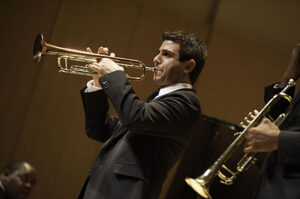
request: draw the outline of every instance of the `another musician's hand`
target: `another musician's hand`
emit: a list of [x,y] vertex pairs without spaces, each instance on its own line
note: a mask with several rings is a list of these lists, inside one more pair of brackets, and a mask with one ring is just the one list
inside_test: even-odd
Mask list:
[[[93,63],[88,65],[89,68],[95,71],[101,76],[105,75],[112,72],[119,70],[124,71],[123,67],[121,67],[117,64],[111,59],[107,58],[103,58],[97,63]],[[109,52],[108,48],[105,48],[101,47],[98,49],[98,53],[108,55]],[[113,57],[116,55],[113,53],[111,53],[110,56]]]
[[272,151],[277,150],[278,146],[278,138],[280,131],[278,127],[272,123],[269,119],[265,118],[264,118],[260,124],[256,127],[251,128],[247,131],[246,138],[246,146],[244,147],[244,151],[245,153],[254,152],[268,152]]

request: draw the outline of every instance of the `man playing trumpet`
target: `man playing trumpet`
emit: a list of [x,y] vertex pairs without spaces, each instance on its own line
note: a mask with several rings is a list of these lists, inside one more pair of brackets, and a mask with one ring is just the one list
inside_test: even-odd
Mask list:
[[[190,134],[189,129],[193,124],[200,111],[200,105],[192,85],[196,80],[202,69],[205,61],[206,53],[205,45],[192,34],[180,31],[163,33],[162,39],[163,41],[157,55],[153,58],[154,66],[158,69],[154,73],[153,80],[160,89],[150,95],[145,102],[141,101],[134,92],[130,83],[123,72],[123,68],[110,59],[104,58],[98,63],[90,64],[89,68],[97,72],[100,77],[89,81],[86,88],[81,91],[86,121],[86,134],[91,138],[104,143],[100,153],[80,194],[79,198],[90,199],[158,199],[162,185],[168,172],[183,152],[186,141]],[[119,117],[114,117],[107,115],[109,98]],[[108,49],[100,48],[99,53],[108,54]]]
[[[261,173],[257,190],[255,194],[255,199],[296,199],[300,198],[300,152],[299,154],[300,148],[300,93],[299,91],[294,100],[294,105],[293,110],[291,113],[279,128],[268,119],[264,118],[260,124],[256,127],[249,129],[246,136],[247,141],[244,150],[246,153],[255,152],[269,152],[265,160]],[[280,83],[265,88],[265,100],[266,102],[274,95],[280,92],[286,85],[289,79],[294,79],[295,81],[299,78],[300,72],[300,42],[293,50],[291,59],[286,71]],[[283,107],[276,107],[279,109]]]

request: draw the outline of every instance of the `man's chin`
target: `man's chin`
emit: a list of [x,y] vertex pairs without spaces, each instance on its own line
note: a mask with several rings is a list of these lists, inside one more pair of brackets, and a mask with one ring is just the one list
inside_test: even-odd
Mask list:
[[156,82],[154,83],[159,84],[159,82],[162,82],[162,80],[160,76],[154,74],[153,78],[153,82]]

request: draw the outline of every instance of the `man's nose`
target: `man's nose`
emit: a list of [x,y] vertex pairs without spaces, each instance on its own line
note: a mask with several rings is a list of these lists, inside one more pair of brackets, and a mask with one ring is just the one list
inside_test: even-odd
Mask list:
[[159,54],[157,55],[153,58],[154,65],[155,64],[159,64],[160,62]]

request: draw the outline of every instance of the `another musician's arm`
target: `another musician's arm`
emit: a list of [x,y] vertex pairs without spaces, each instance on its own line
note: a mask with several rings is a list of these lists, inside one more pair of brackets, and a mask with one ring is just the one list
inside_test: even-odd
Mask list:
[[297,43],[297,44],[293,50],[292,53],[290,61],[286,70],[283,76],[279,85],[277,86],[280,88],[282,88],[286,86],[289,80],[290,79],[294,79],[295,81],[299,78],[300,74],[300,43]]

